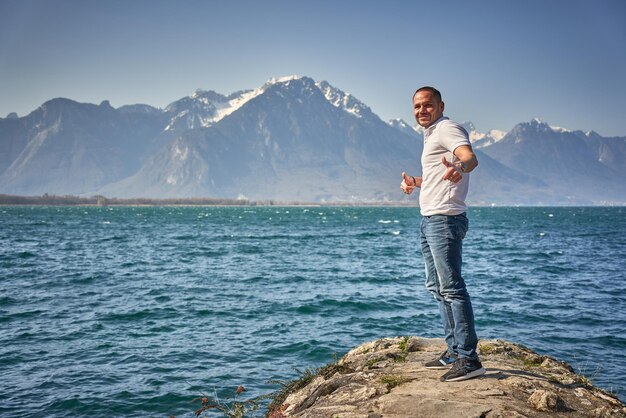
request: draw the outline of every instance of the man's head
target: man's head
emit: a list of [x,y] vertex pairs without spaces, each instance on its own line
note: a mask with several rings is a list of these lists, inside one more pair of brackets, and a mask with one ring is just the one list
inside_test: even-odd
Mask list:
[[441,93],[433,87],[426,86],[420,88],[415,92],[413,97],[414,115],[417,122],[422,127],[427,128],[444,115],[443,114],[445,105],[441,97]]

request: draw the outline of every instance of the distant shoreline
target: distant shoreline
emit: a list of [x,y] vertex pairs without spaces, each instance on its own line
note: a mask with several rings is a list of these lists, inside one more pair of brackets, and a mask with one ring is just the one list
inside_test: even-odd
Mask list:
[[240,206],[244,207],[287,206],[315,207],[330,206],[393,206],[408,207],[417,206],[415,201],[400,201],[348,202],[335,201],[331,202],[313,202],[283,201],[270,199],[266,200],[255,200],[219,198],[107,198],[103,196],[81,197],[69,195],[61,196],[52,195],[34,196],[24,196],[0,194],[0,206],[122,206]]
[[[83,197],[68,195],[61,196],[45,194],[41,196],[27,196],[0,194],[0,206],[59,206],[112,207],[150,207],[154,206],[207,207],[278,207],[282,206],[291,207],[328,207],[332,206],[347,207],[419,207],[417,199],[398,201],[339,201],[317,202],[284,201],[271,199],[263,200],[232,199],[226,198],[108,198],[103,196]],[[593,204],[569,204],[565,205],[545,204],[496,204],[484,202],[470,202],[468,207],[626,207],[626,202],[604,202]]]

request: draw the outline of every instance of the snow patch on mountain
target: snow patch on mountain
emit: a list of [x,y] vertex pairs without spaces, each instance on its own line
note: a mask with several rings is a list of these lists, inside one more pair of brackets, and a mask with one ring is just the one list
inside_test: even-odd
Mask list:
[[505,136],[507,132],[493,129],[486,133],[482,133],[477,131],[473,131],[469,132],[469,137],[470,141],[477,149],[489,146],[501,141]]
[[553,129],[550,125],[544,122],[540,119],[536,117],[531,120],[529,124],[530,126],[538,131],[544,131],[542,132],[552,131]]
[[569,129],[557,126],[551,125],[543,121],[540,118],[536,117],[529,122],[525,124],[520,124],[522,125],[529,126],[537,131],[546,132],[550,132],[550,131],[558,133],[570,133],[575,132]]
[[418,127],[410,125],[401,118],[397,118],[389,121],[388,124],[393,127],[411,136],[416,135],[421,135],[422,133]]
[[327,81],[316,82],[316,85],[322,92],[326,98],[332,105],[345,111],[359,118],[363,117],[372,113],[370,108],[357,99],[349,93],[347,93],[330,85]]
[[392,126],[393,127],[395,127],[403,129],[409,129],[416,130],[401,118],[396,118],[394,119],[389,120],[388,124]]
[[569,133],[574,132],[571,130],[566,128],[550,125],[549,125],[552,130],[556,132],[563,133]]
[[210,123],[214,123],[220,120],[234,112],[251,100],[263,93],[264,89],[255,89],[242,92],[241,94],[233,98],[224,104],[222,104],[217,108],[216,115]]
[[269,80],[267,81],[266,85],[272,85],[281,83],[285,83],[290,81],[297,80],[301,79],[302,77],[298,75],[287,75],[289,76],[279,77],[273,77]]

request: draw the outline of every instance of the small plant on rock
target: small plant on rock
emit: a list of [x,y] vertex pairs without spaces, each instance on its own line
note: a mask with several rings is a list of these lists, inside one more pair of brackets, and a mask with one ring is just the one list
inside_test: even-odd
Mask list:
[[385,385],[386,385],[387,389],[390,390],[397,386],[411,381],[415,379],[407,377],[404,376],[392,375],[385,375],[380,378],[379,382]]
[[395,363],[396,362],[405,362],[408,355],[409,343],[410,337],[406,336],[404,336],[398,344],[398,348],[399,348],[401,352],[399,357],[394,358]]
[[220,401],[216,394],[215,398],[205,397],[196,398],[191,402],[200,402],[200,408],[195,411],[196,418],[200,416],[207,411],[213,409],[220,410],[227,418],[237,418],[252,417],[254,413],[260,409],[260,405],[259,401],[267,397],[267,394],[256,398],[245,400],[241,400],[240,395],[247,390],[241,385],[235,389],[233,398],[227,397],[224,401]]

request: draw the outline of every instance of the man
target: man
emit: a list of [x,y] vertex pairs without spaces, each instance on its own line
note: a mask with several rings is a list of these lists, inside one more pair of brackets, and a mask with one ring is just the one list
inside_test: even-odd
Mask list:
[[468,227],[468,220],[465,213],[467,209],[465,202],[469,183],[469,173],[476,168],[478,162],[469,141],[467,132],[458,124],[443,116],[445,106],[439,91],[432,87],[422,87],[416,91],[413,97],[414,115],[417,123],[424,128],[424,147],[421,159],[422,167],[422,177],[415,177],[402,173],[401,189],[409,195],[417,186],[420,190],[419,202],[422,219],[420,230],[420,238],[426,273],[426,287],[437,300],[444,328],[447,350],[436,359],[425,364],[427,368],[451,368],[440,379],[449,382],[471,379],[485,373],[476,351],[478,341],[474,326],[474,317],[471,303],[461,271],[462,257],[462,242]]

